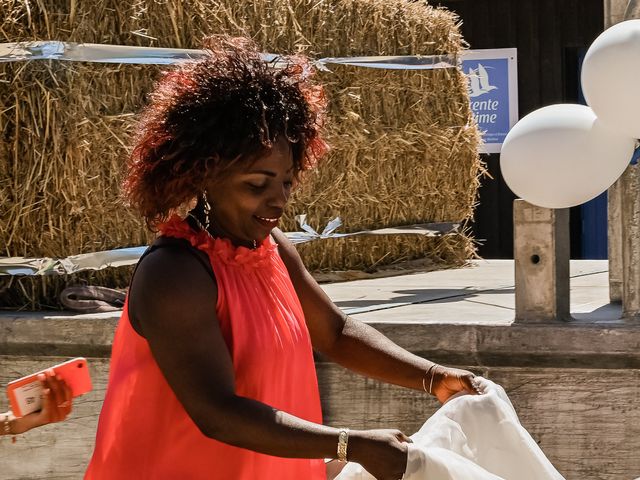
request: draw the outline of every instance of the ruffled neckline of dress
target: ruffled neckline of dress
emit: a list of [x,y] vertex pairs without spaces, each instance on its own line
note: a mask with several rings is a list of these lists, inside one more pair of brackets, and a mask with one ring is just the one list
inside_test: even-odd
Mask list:
[[213,237],[203,230],[195,231],[186,220],[174,215],[166,222],[159,225],[159,232],[165,236],[185,239],[189,241],[193,247],[205,251],[211,256],[220,260],[226,264],[250,269],[264,267],[270,264],[273,256],[277,254],[277,245],[272,241],[270,235],[266,238],[254,249],[241,246],[235,246],[229,239]]

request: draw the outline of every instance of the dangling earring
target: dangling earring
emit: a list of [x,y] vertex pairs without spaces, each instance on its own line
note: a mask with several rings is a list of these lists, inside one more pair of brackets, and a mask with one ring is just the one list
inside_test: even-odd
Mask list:
[[210,216],[211,207],[208,201],[206,193],[206,190],[203,190],[201,199],[202,199],[203,210],[204,216],[204,229],[208,231],[210,223],[210,219],[209,214]]

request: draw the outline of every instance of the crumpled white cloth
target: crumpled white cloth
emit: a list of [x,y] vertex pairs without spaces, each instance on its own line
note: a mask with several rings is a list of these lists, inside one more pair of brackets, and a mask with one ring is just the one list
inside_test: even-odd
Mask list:
[[[475,396],[465,394],[452,397],[411,437],[414,443],[409,444],[407,468],[402,480],[565,480],[548,460],[535,441],[520,423],[512,404],[502,387],[484,378],[475,377],[483,394]],[[335,480],[375,480],[372,476],[358,464],[349,462]]]

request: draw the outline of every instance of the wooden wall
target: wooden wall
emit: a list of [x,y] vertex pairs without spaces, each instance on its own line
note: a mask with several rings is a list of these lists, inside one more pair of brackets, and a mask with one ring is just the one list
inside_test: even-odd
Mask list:
[[[588,47],[604,28],[603,0],[449,0],[431,2],[445,7],[457,13],[462,21],[462,33],[472,49],[505,48],[517,47],[518,51],[518,70],[519,112],[521,117],[540,107],[556,103],[577,102],[577,53],[580,48]],[[503,181],[499,169],[499,154],[483,156],[492,178],[484,178],[480,193],[480,204],[476,210],[474,231],[476,238],[484,240],[479,254],[486,258],[513,258],[513,237],[512,202],[515,197]],[[579,209],[573,211],[572,252],[578,252],[580,239]]]
[[[510,397],[524,426],[567,480],[630,480],[640,475],[640,374],[640,351],[636,326],[622,323],[606,324],[504,325],[444,324],[406,324],[390,322],[374,324],[390,339],[412,352],[446,365],[459,365],[484,375],[502,385]],[[0,385],[74,356],[87,356],[95,390],[74,402],[74,412],[67,421],[37,429],[20,436],[14,445],[9,438],[0,437],[0,480],[36,479],[81,480],[93,449],[96,428],[108,376],[110,345],[117,319],[91,316],[35,318],[17,314],[15,318],[0,318]],[[325,421],[329,425],[357,428],[399,428],[408,434],[414,433],[437,408],[436,402],[422,392],[388,385],[356,375],[339,366],[318,360],[317,368]],[[0,413],[7,408],[6,398],[0,397]]]

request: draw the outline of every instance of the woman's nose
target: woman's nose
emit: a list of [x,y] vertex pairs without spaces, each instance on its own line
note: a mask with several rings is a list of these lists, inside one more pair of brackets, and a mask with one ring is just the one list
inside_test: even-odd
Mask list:
[[284,207],[288,201],[291,192],[289,187],[284,184],[274,189],[274,193],[271,197],[270,205],[275,206],[280,208],[284,208]]

